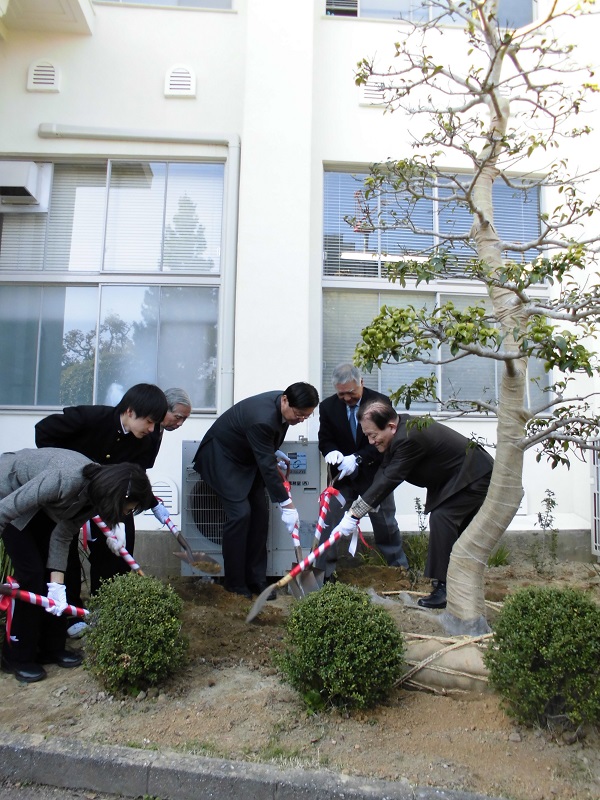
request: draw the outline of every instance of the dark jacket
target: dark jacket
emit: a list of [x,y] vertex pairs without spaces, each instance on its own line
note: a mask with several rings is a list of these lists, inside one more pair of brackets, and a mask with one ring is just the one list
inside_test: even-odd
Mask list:
[[63,414],[53,414],[41,420],[35,427],[35,443],[38,448],[55,447],[76,451],[101,464],[118,464],[126,462],[137,464],[148,470],[154,465],[161,440],[151,434],[139,440],[132,433],[124,434],[119,414],[113,406],[95,405],[87,406],[64,407]]
[[259,471],[273,503],[286,502],[288,495],[278,470],[274,453],[281,446],[290,425],[282,419],[281,408],[282,391],[271,391],[247,398],[233,405],[216,420],[204,436],[193,460],[194,467],[217,494],[234,501],[246,498]]
[[440,423],[433,422],[419,429],[416,424],[407,425],[411,415],[400,415],[397,430],[370,487],[362,496],[365,502],[374,508],[403,481],[428,489],[424,513],[429,512],[476,480],[491,472],[493,467],[493,458],[481,447],[475,444],[461,434]]
[[[380,464],[384,456],[374,446],[370,445],[359,424],[357,428],[357,441],[353,438],[348,417],[346,403],[335,394],[330,396],[321,402],[319,408],[320,423],[318,437],[319,449],[324,458],[328,453],[335,450],[342,452],[344,456],[354,454],[362,458],[362,462],[354,473],[335,485],[342,487],[348,482],[358,494],[370,486]],[[364,387],[362,396],[361,405],[375,399],[384,400],[389,403],[389,398],[371,389]]]

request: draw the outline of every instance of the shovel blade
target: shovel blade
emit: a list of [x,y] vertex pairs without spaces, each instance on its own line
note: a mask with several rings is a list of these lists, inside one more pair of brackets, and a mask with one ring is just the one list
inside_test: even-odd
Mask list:
[[249,623],[260,613],[272,591],[276,590],[285,583],[282,580],[265,588],[255,601],[246,618],[246,622]]
[[[302,572],[296,576],[295,580],[290,583],[290,591],[295,598],[296,599],[300,599],[310,593],[317,591],[321,588],[311,568]],[[296,567],[297,563],[293,563],[292,568]],[[297,591],[293,589],[295,583]]]
[[217,575],[221,573],[222,569],[221,565],[216,560],[205,553],[200,551],[196,551],[189,553],[182,551],[174,552],[174,555],[187,563],[194,569],[209,575]]

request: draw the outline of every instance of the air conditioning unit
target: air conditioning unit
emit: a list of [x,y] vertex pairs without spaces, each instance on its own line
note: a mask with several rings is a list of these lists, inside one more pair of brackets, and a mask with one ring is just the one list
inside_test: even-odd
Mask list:
[[53,169],[52,164],[29,161],[0,161],[0,213],[46,212],[48,209]]
[[[211,487],[206,484],[192,466],[192,461],[201,441],[183,441],[182,454],[182,490],[181,531],[193,551],[203,551],[215,559],[223,566],[222,551],[222,531],[225,515],[220,502]],[[300,517],[300,540],[306,556],[312,544],[319,514],[320,456],[317,442],[284,442],[281,449],[291,458],[290,482],[292,495]],[[293,544],[290,535],[281,522],[279,508],[271,507],[267,547],[267,576],[281,576],[290,570],[295,559]],[[196,574],[188,564],[182,561],[181,574],[187,576]]]

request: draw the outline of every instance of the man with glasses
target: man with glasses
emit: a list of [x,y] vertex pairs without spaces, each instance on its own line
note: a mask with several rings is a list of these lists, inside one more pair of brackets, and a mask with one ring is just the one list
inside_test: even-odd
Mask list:
[[283,391],[270,391],[247,398],[235,404],[221,415],[207,431],[193,459],[194,468],[218,496],[226,515],[223,531],[224,588],[228,591],[251,599],[252,593],[259,594],[266,588],[267,542],[269,512],[265,487],[272,502],[279,504],[283,522],[291,534],[298,520],[298,514],[284,486],[277,462],[283,456],[278,452],[290,425],[296,425],[310,417],[319,401],[318,391],[308,383],[296,382]]
[[[349,363],[340,363],[333,369],[332,383],[336,393],[322,401],[319,407],[320,424],[318,438],[320,451],[324,457],[330,473],[346,502],[344,508],[332,503],[327,520],[327,528],[323,531],[322,540],[327,538],[355,499],[370,486],[383,456],[369,443],[356,418],[361,403],[381,398],[389,403],[389,399],[383,395],[366,387],[359,369]],[[376,546],[390,566],[408,567],[408,562],[402,546],[402,539],[395,516],[396,511],[393,493],[382,501],[378,508],[369,512]],[[338,554],[337,547],[332,547],[316,560],[316,569],[322,571],[325,582],[330,580],[335,570]]]

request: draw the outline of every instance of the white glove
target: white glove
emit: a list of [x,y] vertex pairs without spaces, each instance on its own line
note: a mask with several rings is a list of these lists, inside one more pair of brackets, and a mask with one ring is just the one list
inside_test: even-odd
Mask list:
[[346,512],[344,516],[338,526],[338,530],[345,536],[352,536],[356,532],[357,528],[358,520],[352,516],[350,512]]
[[154,515],[159,522],[164,525],[169,517],[169,512],[162,502],[159,502],[156,506],[151,509]]
[[342,460],[344,456],[340,451],[336,450],[331,451],[325,455],[325,461],[327,464],[334,465],[339,464]]
[[281,450],[275,451],[275,456],[277,460],[277,465],[280,471],[285,474],[287,473],[290,467],[290,458]]
[[115,556],[120,556],[120,549],[125,546],[125,529],[123,523],[119,523],[111,530],[111,534],[107,538],[107,546]]
[[351,474],[356,470],[357,466],[356,456],[352,454],[342,458],[341,462],[339,464],[339,472],[338,477],[341,479]]
[[56,604],[45,609],[48,613],[59,616],[64,612],[67,607],[66,590],[65,585],[54,582],[49,582],[47,585],[47,594],[48,598],[54,601]]
[[299,526],[299,517],[298,512],[296,508],[281,508],[281,517],[284,524],[289,533],[292,534],[294,530],[297,525]]

